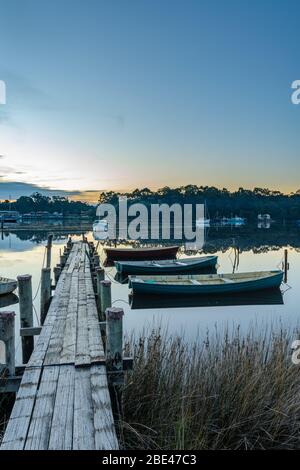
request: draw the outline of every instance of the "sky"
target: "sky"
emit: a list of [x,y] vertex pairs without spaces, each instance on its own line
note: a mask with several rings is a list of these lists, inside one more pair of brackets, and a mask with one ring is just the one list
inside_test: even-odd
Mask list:
[[153,188],[190,184],[211,185],[232,189],[240,187],[268,187],[288,192],[299,189],[300,160],[299,155],[300,106],[291,103],[291,83],[300,78],[299,52],[300,30],[299,26],[300,2],[292,0],[152,0],[0,0],[0,79],[6,83],[6,105],[0,105],[0,199],[7,191],[14,198],[27,188],[48,188],[88,198],[104,189],[121,190],[147,186]]

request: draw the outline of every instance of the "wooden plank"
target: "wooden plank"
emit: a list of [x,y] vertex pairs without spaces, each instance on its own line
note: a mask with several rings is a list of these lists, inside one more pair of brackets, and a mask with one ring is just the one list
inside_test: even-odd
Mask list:
[[95,450],[95,433],[93,419],[93,409],[91,397],[91,389],[90,372],[89,368],[79,367],[75,369],[75,386],[74,409],[73,441],[73,450]]
[[69,304],[68,304],[66,320],[65,327],[65,331],[60,359],[60,363],[75,363],[76,345],[77,333],[76,335],[77,325],[77,320],[78,298],[78,273],[77,271],[73,273],[72,283]]
[[58,382],[52,422],[50,434],[49,446],[49,450],[71,450],[73,441],[73,425],[74,403],[74,393],[75,373],[75,369],[73,365],[61,366],[60,367]]
[[48,449],[48,445],[54,407],[59,373],[59,367],[55,366],[50,366],[43,369],[43,372],[41,378],[40,386],[38,390],[35,404],[31,419],[25,446],[25,450],[44,450]]
[[39,367],[34,369],[28,369],[24,372],[21,384],[16,399],[1,445],[1,450],[22,450],[24,447],[30,423],[31,417],[35,402],[39,382],[42,370]]
[[88,320],[89,346],[91,361],[91,363],[96,362],[101,360],[105,357],[104,350],[99,322],[97,309],[93,287],[91,274],[89,269],[85,274],[86,300]]
[[23,337],[39,335],[41,332],[42,328],[40,327],[23,327],[25,328],[20,328],[20,336]]
[[79,272],[79,294],[78,303],[77,326],[77,335],[76,350],[75,365],[78,366],[90,364],[90,354],[88,348],[89,341],[88,340],[88,323],[87,312],[86,291],[85,286],[84,273]]
[[93,365],[91,368],[91,387],[94,418],[95,440],[95,448],[98,450],[115,450],[119,449],[118,440],[116,434],[114,422],[111,405],[111,401],[108,386],[105,366]]

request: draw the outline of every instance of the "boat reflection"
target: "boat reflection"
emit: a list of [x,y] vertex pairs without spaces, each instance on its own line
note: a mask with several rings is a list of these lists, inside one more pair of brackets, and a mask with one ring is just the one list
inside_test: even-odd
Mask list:
[[132,309],[174,308],[195,307],[237,306],[256,305],[284,305],[282,292],[278,289],[271,289],[259,292],[243,293],[232,295],[220,295],[182,296],[175,298],[163,296],[143,295],[129,295],[130,304]]
[[5,295],[0,296],[0,308],[3,308],[8,307],[8,306],[17,304],[19,301],[18,296],[12,293],[11,294]]

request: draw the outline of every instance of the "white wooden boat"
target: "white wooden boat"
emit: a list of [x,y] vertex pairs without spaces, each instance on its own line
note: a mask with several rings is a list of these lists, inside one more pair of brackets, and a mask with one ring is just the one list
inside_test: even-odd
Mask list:
[[93,224],[93,235],[95,240],[105,240],[109,238],[108,225],[108,224],[107,220],[103,219],[99,220],[96,220]]

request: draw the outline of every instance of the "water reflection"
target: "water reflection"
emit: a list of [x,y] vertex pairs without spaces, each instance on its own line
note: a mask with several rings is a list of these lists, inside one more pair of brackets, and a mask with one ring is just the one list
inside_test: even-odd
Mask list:
[[0,296],[0,308],[3,308],[17,304],[19,301],[18,296],[12,293],[11,294],[5,295]]
[[[124,329],[126,333],[140,330],[151,325],[153,321],[167,325],[171,333],[184,332],[186,337],[193,337],[199,330],[204,331],[208,328],[213,328],[215,324],[234,323],[245,327],[259,319],[269,323],[280,317],[288,326],[298,323],[299,314],[300,292],[297,287],[300,283],[300,229],[296,226],[281,226],[274,224],[267,230],[258,229],[256,224],[237,227],[211,227],[206,231],[204,248],[195,252],[185,249],[184,243],[180,243],[180,257],[203,254],[218,254],[219,273],[229,273],[233,271],[235,259],[234,249],[239,248],[239,265],[236,272],[248,271],[271,270],[280,268],[284,249],[288,247],[290,268],[288,282],[291,287],[283,296],[280,292],[259,296],[252,294],[245,298],[238,297],[206,299],[184,299],[184,306],[180,299],[176,299],[176,304],[170,299],[166,305],[166,299],[135,299],[132,306],[129,302],[129,290],[127,284],[120,284],[114,267],[106,268],[106,277],[112,281],[112,295],[113,305],[122,307],[125,311],[124,322]],[[35,312],[35,326],[38,325],[39,304],[40,300],[38,287],[48,233],[53,233],[52,266],[58,262],[59,253],[70,235],[75,239],[83,233],[92,241],[91,226],[75,225],[67,228],[50,226],[46,227],[42,226],[19,230],[15,227],[10,232],[3,232],[3,239],[0,238],[0,275],[14,279],[20,274],[31,273],[32,278]],[[10,308],[16,312],[16,341],[19,336],[19,312],[17,300],[14,295],[8,299],[0,299],[0,310]],[[150,240],[133,241],[123,240],[117,243],[122,246],[136,246],[165,245],[164,241]],[[104,259],[103,242],[99,242],[99,252],[102,263]],[[21,363],[21,347],[17,344],[17,354]],[[167,244],[177,244],[179,240],[170,240]]]
[[258,305],[280,305],[284,304],[282,292],[278,289],[272,289],[259,292],[229,295],[221,295],[181,296],[177,298],[172,297],[148,295],[140,295],[136,294],[132,297],[131,293],[129,297],[131,308],[134,309],[172,308],[193,307],[212,307]]

